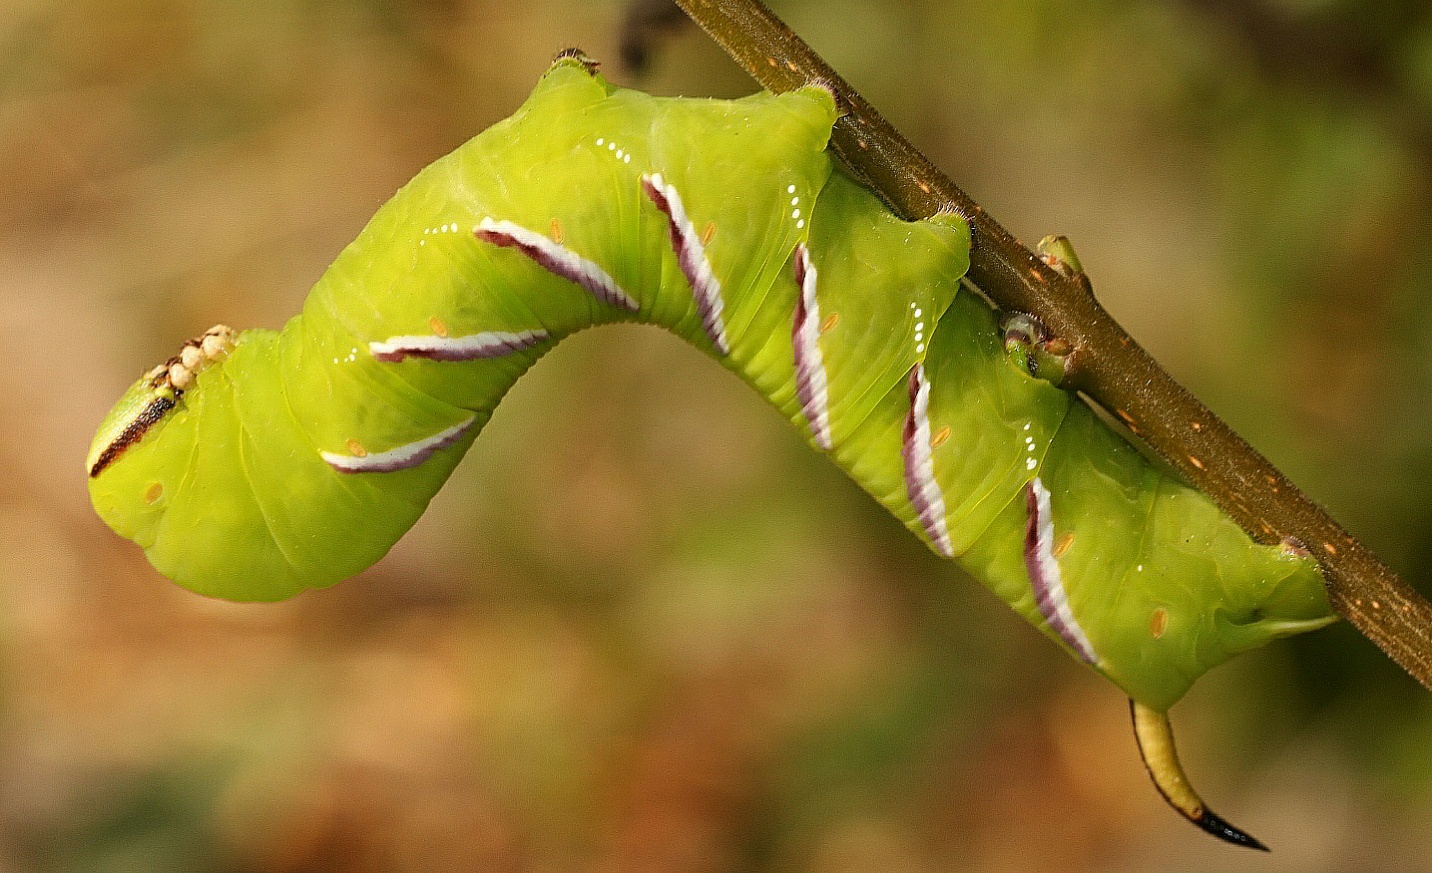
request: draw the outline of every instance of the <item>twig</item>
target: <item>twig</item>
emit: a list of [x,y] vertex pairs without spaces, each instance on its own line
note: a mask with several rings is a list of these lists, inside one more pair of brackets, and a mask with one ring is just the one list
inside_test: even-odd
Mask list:
[[766,89],[781,93],[816,81],[831,88],[845,113],[836,124],[831,143],[842,161],[882,196],[896,212],[913,219],[953,211],[971,220],[974,240],[969,277],[1002,309],[1033,314],[1073,347],[1072,368],[1063,385],[1083,392],[1106,408],[1263,543],[1288,539],[1304,545],[1320,562],[1332,606],[1422,684],[1432,690],[1432,605],[1376,558],[1261,455],[1167,373],[1105,311],[1089,291],[1052,269],[1011,235],[906,140],[805,43],[758,0],[676,0],[681,7]]

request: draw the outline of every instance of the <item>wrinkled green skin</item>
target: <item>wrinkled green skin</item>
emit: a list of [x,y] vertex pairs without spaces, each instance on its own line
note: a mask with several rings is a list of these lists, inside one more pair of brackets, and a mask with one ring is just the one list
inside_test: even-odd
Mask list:
[[[521,110],[423,171],[386,204],[313,289],[302,311],[280,331],[247,330],[228,359],[202,372],[171,414],[90,483],[93,503],[110,527],[141,545],[159,572],[200,593],[235,600],[276,600],[347,578],[378,560],[418,517],[509,387],[555,340],[590,326],[626,320],[657,324],[685,338],[737,373],[811,436],[795,390],[791,328],[798,291],[791,264],[794,246],[807,239],[820,276],[820,315],[839,319],[819,340],[829,378],[834,461],[921,538],[927,538],[907,495],[901,449],[911,367],[923,359],[931,385],[931,430],[951,429],[933,455],[957,562],[1062,646],[1036,608],[1024,556],[1027,484],[1037,474],[1051,493],[1056,533],[1073,541],[1059,560],[1072,609],[1099,654],[1093,667],[1142,703],[1163,711],[1205,670],[1248,648],[1327,623],[1330,611],[1314,561],[1287,549],[1258,545],[1206,498],[1158,469],[1070,393],[1029,374],[1004,349],[995,311],[958,283],[968,263],[969,230],[957,216],[904,223],[834,167],[825,147],[835,115],[830,94],[817,88],[732,101],[661,99],[614,87],[568,59],[556,63]],[[640,191],[639,174],[656,171],[679,188],[695,226],[717,228],[706,251],[723,288],[730,355],[720,355],[703,332],[690,287],[677,266],[665,219]],[[477,241],[470,230],[486,215],[548,234],[558,219],[565,245],[606,268],[640,304],[637,314],[609,306],[515,251]],[[553,341],[504,357],[466,362],[377,362],[367,352],[369,340],[431,332],[434,316],[454,335],[545,327]],[[390,473],[338,474],[319,457],[319,449],[342,453],[349,438],[376,452],[427,437],[475,413],[478,427],[416,468]],[[150,390],[141,379],[101,427],[101,440]],[[792,221],[791,184],[809,224]],[[915,322],[924,321],[927,350],[916,352]],[[1162,635],[1153,632],[1155,610],[1167,613]],[[617,143],[630,163],[595,142]],[[456,223],[461,232],[424,232]]]

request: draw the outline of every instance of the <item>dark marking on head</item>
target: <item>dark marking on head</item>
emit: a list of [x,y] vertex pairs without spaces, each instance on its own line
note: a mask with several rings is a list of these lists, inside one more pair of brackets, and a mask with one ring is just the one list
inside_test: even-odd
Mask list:
[[[150,397],[141,410],[129,420],[114,438],[96,456],[92,446],[91,455],[94,459],[89,471],[90,478],[96,477],[177,405],[180,399],[202,371],[226,357],[235,345],[237,336],[233,329],[221,324],[184,343],[179,353],[152,369],[143,377]],[[107,418],[101,433],[108,434],[113,426]]]
[[154,398],[99,455],[89,472],[91,478],[96,477],[115,461],[122,453],[141,439],[147,431],[161,420],[170,411],[176,406],[178,391],[173,398],[163,396]]

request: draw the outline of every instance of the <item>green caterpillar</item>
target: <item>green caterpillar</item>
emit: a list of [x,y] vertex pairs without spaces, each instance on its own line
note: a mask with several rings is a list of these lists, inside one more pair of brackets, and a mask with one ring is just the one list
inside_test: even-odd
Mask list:
[[1182,780],[1163,715],[1201,673],[1239,652],[1328,623],[1332,616],[1315,562],[1297,547],[1258,545],[1207,499],[1152,463],[1058,383],[1057,350],[1031,318],[1001,316],[962,283],[970,248],[968,224],[956,214],[903,222],[834,165],[826,147],[837,109],[823,87],[729,101],[657,98],[608,85],[582,57],[563,53],[519,111],[423,171],[388,202],[320,280],[302,309],[281,331],[213,329],[135,383],[100,427],[87,462],[92,503],[111,528],[141,545],[159,572],[200,593],[235,600],[276,600],[347,578],[379,559],[416,520],[514,381],[560,338],[593,325],[629,320],[659,324],[703,349],[745,379],[934,551],[956,561],[1047,635],[1129,694],[1144,754],[1160,790],[1186,815],[1229,840],[1259,845],[1209,812]]

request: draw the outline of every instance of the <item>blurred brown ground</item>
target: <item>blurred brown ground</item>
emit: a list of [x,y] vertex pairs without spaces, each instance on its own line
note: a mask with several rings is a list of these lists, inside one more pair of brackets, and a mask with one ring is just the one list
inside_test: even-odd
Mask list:
[[[618,3],[463,0],[8,0],[0,10],[0,871],[499,871],[1432,870],[1432,700],[1344,625],[1258,653],[1216,671],[1174,712],[1187,765],[1213,806],[1275,847],[1257,858],[1206,839],[1162,807],[1137,762],[1122,698],[913,541],[721,368],[655,330],[605,329],[574,338],[521,383],[432,511],[390,557],[360,579],[277,606],[206,602],[161,580],[89,512],[81,463],[94,426],[130,379],[211,323],[279,326],[336,252],[415,170],[514,109],[555,50],[570,45],[616,60]],[[776,2],[775,7],[995,214],[1026,238],[1070,233],[1109,308],[1174,371],[1424,591],[1432,568],[1432,321],[1428,321],[1432,149],[1432,10],[1417,2],[1043,0]],[[661,93],[735,96],[751,86],[699,33],[685,33],[661,52],[642,86]]]

